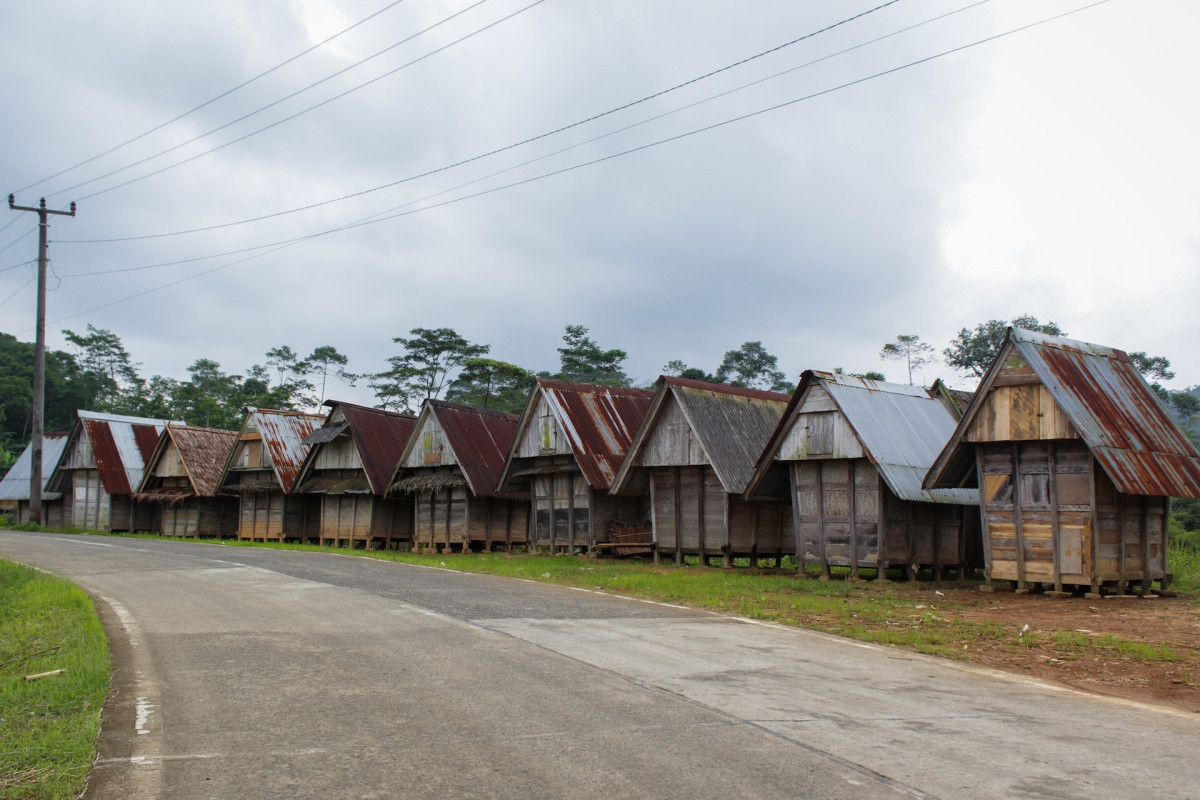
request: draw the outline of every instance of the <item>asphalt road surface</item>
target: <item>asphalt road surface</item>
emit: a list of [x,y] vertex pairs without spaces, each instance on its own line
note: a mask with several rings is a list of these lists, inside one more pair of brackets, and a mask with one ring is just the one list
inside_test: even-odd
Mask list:
[[1193,798],[1200,795],[1200,722],[1191,715],[1085,695],[1007,675],[819,634],[554,586],[344,556],[90,536],[0,532],[0,556],[65,576],[91,592],[108,630],[116,672],[87,800],[162,798],[520,798],[660,798],[678,800],[749,798]]

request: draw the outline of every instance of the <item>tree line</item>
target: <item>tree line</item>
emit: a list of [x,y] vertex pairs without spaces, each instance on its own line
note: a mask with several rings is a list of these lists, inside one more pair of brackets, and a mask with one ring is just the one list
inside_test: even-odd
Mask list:
[[[198,358],[188,368],[184,381],[156,374],[146,378],[116,333],[87,324],[85,333],[63,330],[69,349],[46,351],[46,430],[68,430],[79,409],[176,420],[204,427],[237,429],[245,406],[291,410],[317,410],[337,385],[354,386],[363,381],[374,392],[378,407],[413,412],[428,398],[437,398],[519,414],[534,376],[585,383],[629,386],[632,381],[623,368],[629,356],[625,350],[600,346],[584,325],[565,325],[557,372],[535,371],[491,357],[491,345],[471,342],[451,328],[417,328],[392,340],[399,350],[379,373],[356,373],[349,370],[350,359],[331,345],[321,345],[306,355],[285,344],[268,350],[261,361],[238,373],[229,373],[214,359]],[[30,439],[34,345],[0,332],[0,475]],[[795,387],[760,341],[748,341],[726,353],[712,371],[674,358],[662,367],[663,374],[790,394]],[[991,320],[960,331],[942,352],[944,363],[966,376],[981,377],[1000,349],[1009,321]],[[1157,381],[1175,378],[1167,358],[1132,352],[1131,357],[1179,420],[1187,424],[1200,410],[1200,400],[1188,392],[1168,392]],[[903,334],[881,348],[880,359],[902,361],[908,378],[933,361],[933,347],[914,334]],[[1058,325],[1026,315],[1011,319],[1011,324],[1055,335],[1067,335]],[[879,371],[848,374],[884,381]]]

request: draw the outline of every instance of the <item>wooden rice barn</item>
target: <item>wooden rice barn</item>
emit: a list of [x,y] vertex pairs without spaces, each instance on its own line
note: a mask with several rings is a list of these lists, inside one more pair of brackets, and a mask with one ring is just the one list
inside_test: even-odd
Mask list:
[[1069,586],[1087,587],[1095,597],[1106,587],[1124,595],[1132,583],[1145,593],[1156,580],[1165,589],[1171,580],[1167,567],[1168,497],[1200,497],[1200,457],[1124,351],[1012,328],[953,434],[924,479],[927,487],[971,487],[980,502],[987,581],[1014,581],[1019,592],[1036,583],[1062,593]]
[[597,545],[608,542],[608,527],[624,522],[637,522],[646,516],[647,497],[610,495],[609,487],[655,394],[651,390],[585,384],[537,378],[522,414],[497,485],[499,491],[530,491],[532,516],[531,544],[555,552],[593,551]]
[[790,510],[784,502],[747,502],[743,497],[757,460],[789,402],[789,395],[665,376],[660,377],[652,403],[612,484],[613,494],[649,492],[656,557],[672,555],[679,564],[687,554],[699,556],[702,564],[717,556],[729,567],[733,558],[749,557],[756,566],[759,557],[773,557],[778,564],[783,555],[796,552]]
[[510,549],[516,545],[524,546],[528,540],[530,497],[527,492],[499,492],[495,488],[519,419],[516,415],[432,399],[426,401],[391,482],[390,495],[412,497],[415,508],[413,539],[415,547],[465,552],[474,547],[489,551],[498,546]]
[[236,497],[217,494],[222,470],[237,440],[237,434],[231,431],[187,426],[168,425],[162,433],[153,453],[147,462],[141,483],[133,497],[138,504],[152,504],[161,507],[159,532],[165,536],[196,537],[221,537],[234,535],[237,527],[238,502]]
[[941,399],[936,399],[923,389],[826,372],[806,371],[759,459],[746,496],[752,497],[777,478],[782,464],[788,469],[796,550],[801,571],[807,563],[818,565],[822,577],[829,577],[831,567],[848,567],[853,578],[865,567],[884,580],[888,568],[904,568],[912,579],[921,567],[931,568],[938,580],[945,568],[966,569],[969,565],[970,539],[978,536],[976,492],[959,488],[927,490],[921,487],[922,478],[955,428],[955,417]]
[[[21,524],[30,522],[30,501],[32,466],[32,442],[25,449],[0,482],[0,508],[8,509],[12,513],[14,522]],[[68,439],[67,432],[48,432],[43,435],[42,480],[42,506],[41,525],[49,527],[64,527],[64,501],[62,493],[46,491],[47,486]]]
[[301,541],[319,538],[321,502],[317,496],[291,493],[309,448],[303,441],[324,423],[324,416],[288,411],[248,408],[235,445],[220,477],[220,491],[240,497],[237,537],[242,540],[265,541]]
[[130,497],[141,481],[146,460],[152,455],[167,421],[80,410],[47,488],[64,494],[63,522],[65,526],[104,531],[152,531],[158,528],[158,505],[135,504]]
[[315,539],[326,546],[397,549],[408,545],[412,538],[414,509],[411,498],[386,498],[389,483],[416,423],[416,416],[329,400],[325,404],[330,410],[322,426],[314,431],[304,442],[310,447],[292,491],[319,498],[320,510]]

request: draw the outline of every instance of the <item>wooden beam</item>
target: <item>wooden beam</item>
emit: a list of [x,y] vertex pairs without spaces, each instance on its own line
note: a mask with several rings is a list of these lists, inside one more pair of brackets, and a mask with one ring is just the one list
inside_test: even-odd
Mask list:
[[1055,442],[1051,441],[1048,444],[1048,460],[1049,466],[1048,487],[1049,501],[1051,512],[1051,539],[1055,592],[1063,593],[1061,555],[1060,551],[1061,546],[1057,484],[1057,450]]
[[1020,486],[1021,482],[1020,457],[1020,444],[1014,442],[1011,446],[1013,460],[1012,483],[1013,492],[1014,526],[1016,542],[1018,579],[1017,584],[1017,591],[1022,592],[1027,590],[1025,578],[1025,557],[1023,535],[1022,515]]

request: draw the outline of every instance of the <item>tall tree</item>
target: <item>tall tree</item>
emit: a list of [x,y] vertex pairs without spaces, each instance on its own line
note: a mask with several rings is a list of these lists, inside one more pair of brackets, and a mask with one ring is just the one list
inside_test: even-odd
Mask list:
[[304,361],[307,366],[306,372],[320,378],[320,386],[319,397],[314,405],[319,408],[324,402],[326,394],[327,381],[331,373],[335,377],[350,386],[354,385],[359,376],[345,370],[349,362],[348,357],[338,351],[335,347],[329,345],[317,346],[313,351]]
[[670,376],[674,376],[711,383],[721,383],[716,376],[705,372],[702,368],[690,367],[681,360],[676,359],[668,362],[662,369],[662,374]]
[[1163,356],[1150,356],[1144,351],[1128,353],[1132,363],[1148,381],[1171,380],[1175,378],[1175,373],[1170,368],[1171,362]]
[[558,379],[590,384],[628,386],[629,380],[621,365],[629,357],[625,350],[617,349],[603,350],[588,335],[589,328],[581,325],[566,325],[563,340],[565,346],[557,349],[560,355],[560,371],[554,376]]
[[237,377],[223,372],[219,363],[208,358],[199,358],[188,369],[190,379],[178,387],[176,402],[187,423],[197,426],[232,429],[240,422],[240,405],[235,398],[238,392]]
[[118,335],[107,329],[98,329],[88,322],[85,336],[69,330],[62,330],[65,339],[77,349],[76,360],[82,372],[83,381],[90,394],[86,409],[113,412],[128,412],[141,392],[144,383],[138,373],[139,364],[134,363]]
[[[943,351],[946,364],[960,371],[981,378],[998,355],[1004,340],[1009,323],[1002,320],[990,320],[979,324],[972,330],[964,328],[951,340],[950,346]],[[1013,318],[1010,323],[1016,327],[1057,336],[1068,335],[1055,322],[1040,323],[1036,317],[1027,314]]]
[[489,352],[491,346],[471,343],[451,328],[426,329],[416,327],[410,331],[410,337],[397,337],[392,340],[404,347],[404,353],[386,359],[391,369],[371,376],[370,386],[375,392],[381,407],[412,412],[424,399],[440,397],[451,372],[461,367],[468,359],[482,356]]
[[766,351],[761,341],[747,341],[737,350],[727,351],[716,372],[716,381],[742,387],[784,392],[793,391],[795,387],[787,381],[785,373],[779,369],[777,358]]
[[446,394],[448,400],[474,406],[512,413],[520,413],[525,405],[533,374],[524,368],[506,362],[484,358],[471,358],[464,362],[462,370],[448,388]]
[[[266,357],[267,367],[275,372],[277,381],[272,390],[274,401],[270,407],[293,410],[299,406],[315,406],[314,386],[306,377],[312,366],[289,346],[285,345],[267,350]],[[251,377],[258,379],[260,375],[256,374]]]
[[909,386],[913,384],[912,374],[914,370],[919,370],[933,361],[932,353],[934,348],[922,340],[920,336],[911,334],[897,335],[895,342],[885,344],[880,351],[880,360],[901,360],[906,363]]

